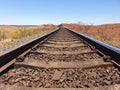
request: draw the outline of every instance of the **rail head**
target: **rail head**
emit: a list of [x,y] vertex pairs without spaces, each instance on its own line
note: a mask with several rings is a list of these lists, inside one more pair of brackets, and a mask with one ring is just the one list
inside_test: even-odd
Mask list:
[[93,46],[97,49],[102,52],[106,55],[110,56],[111,58],[115,60],[116,63],[120,65],[120,49],[117,48],[109,45],[100,41],[93,38],[80,33],[76,31],[70,29],[66,27],[65,28],[67,29],[81,38]]
[[2,67],[13,60],[20,55],[31,48],[38,43],[47,37],[56,32],[60,29],[59,28],[49,33],[35,38],[29,41],[15,47],[14,47],[2,52],[0,52],[0,69]]

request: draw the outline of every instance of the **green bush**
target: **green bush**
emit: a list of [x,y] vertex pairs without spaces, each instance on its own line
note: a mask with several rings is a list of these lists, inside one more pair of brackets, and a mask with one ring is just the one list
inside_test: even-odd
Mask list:
[[13,39],[19,39],[20,37],[20,32],[16,31],[14,32],[9,36]]

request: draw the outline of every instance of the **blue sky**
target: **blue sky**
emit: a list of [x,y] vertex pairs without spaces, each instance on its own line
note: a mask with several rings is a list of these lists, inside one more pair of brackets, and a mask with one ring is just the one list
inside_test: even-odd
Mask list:
[[69,23],[73,23],[82,22],[90,24],[95,24],[114,23],[120,23],[120,0],[0,0],[0,24],[11,25],[9,24],[16,25],[35,25],[53,23],[51,24]]

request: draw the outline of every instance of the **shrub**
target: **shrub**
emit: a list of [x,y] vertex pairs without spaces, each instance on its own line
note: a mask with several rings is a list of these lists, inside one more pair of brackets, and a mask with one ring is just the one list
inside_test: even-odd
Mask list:
[[10,38],[15,39],[19,39],[20,37],[20,32],[18,31],[14,31],[16,32],[11,33]]
[[6,36],[7,32],[6,31],[2,31],[1,29],[0,34],[0,41],[6,39],[7,35]]

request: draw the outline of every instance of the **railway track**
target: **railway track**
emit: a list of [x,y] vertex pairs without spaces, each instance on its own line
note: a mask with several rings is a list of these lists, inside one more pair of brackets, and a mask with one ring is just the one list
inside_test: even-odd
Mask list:
[[1,73],[0,80],[1,89],[11,88],[11,90],[17,89],[21,89],[29,90],[34,88],[36,90],[42,88],[42,90],[44,90],[56,88],[61,90],[63,89],[78,90],[76,89],[85,90],[100,90],[109,89],[107,90],[114,89],[119,90],[120,88],[120,75],[119,66],[120,62],[119,60],[120,54],[120,50],[111,47],[98,41],[97,41],[86,36],[62,27],[57,30],[46,35],[28,42],[20,46],[8,51],[1,54],[0,59],[1,59],[0,64],[1,68],[0,69]]

